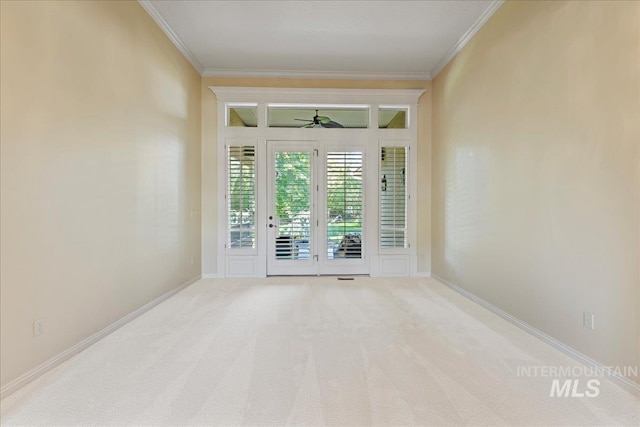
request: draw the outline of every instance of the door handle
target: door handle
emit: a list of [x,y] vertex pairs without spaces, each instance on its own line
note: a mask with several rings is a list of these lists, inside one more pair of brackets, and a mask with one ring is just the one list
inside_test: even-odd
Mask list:
[[277,229],[277,226],[273,224],[270,224],[268,225],[270,229],[271,228],[276,227]]

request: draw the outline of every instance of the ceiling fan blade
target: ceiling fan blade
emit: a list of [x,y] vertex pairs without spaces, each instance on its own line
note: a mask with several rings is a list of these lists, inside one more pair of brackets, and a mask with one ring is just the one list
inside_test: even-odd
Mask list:
[[326,123],[321,123],[322,127],[329,128],[343,128],[345,127],[341,124],[330,120]]
[[294,120],[299,121],[310,122],[300,127],[305,128],[343,128],[345,127],[341,124],[331,120],[328,116],[319,116],[319,110],[316,110],[316,114],[313,116],[313,120],[305,119],[301,119],[295,118]]

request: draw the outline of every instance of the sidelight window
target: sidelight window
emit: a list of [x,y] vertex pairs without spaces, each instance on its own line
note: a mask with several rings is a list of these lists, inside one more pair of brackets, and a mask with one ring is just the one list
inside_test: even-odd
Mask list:
[[380,249],[407,248],[407,240],[407,156],[408,148],[395,146],[387,147],[382,146],[380,152],[380,201],[379,205],[380,223]]
[[250,145],[228,145],[227,203],[228,209],[228,248],[235,249],[252,249],[256,247],[255,228],[256,201],[255,182],[256,176],[255,147]]

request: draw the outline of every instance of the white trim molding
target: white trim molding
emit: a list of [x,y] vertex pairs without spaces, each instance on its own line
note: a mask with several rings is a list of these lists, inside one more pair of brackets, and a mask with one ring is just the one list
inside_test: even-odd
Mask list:
[[279,88],[257,87],[225,87],[209,86],[210,91],[214,92],[219,103],[229,102],[304,103],[311,103],[346,104],[350,105],[357,104],[416,104],[426,89],[351,89]]
[[10,395],[41,376],[47,373],[100,340],[143,314],[176,294],[190,285],[201,279],[201,274],[190,279],[120,319],[98,332],[85,339],[59,354],[41,364],[12,381],[8,383],[0,389],[0,400]]
[[600,363],[541,331],[506,312],[461,287],[433,273],[432,277],[439,282],[450,288],[454,291],[476,303],[535,337],[539,339],[573,359],[595,370],[602,372],[609,372],[606,378],[626,390],[637,396],[640,396],[640,385],[628,378],[611,371],[606,367]]
[[158,25],[169,39],[182,54],[192,65],[201,76],[204,69],[202,65],[193,53],[174,31],[159,11],[158,11],[150,0],[138,0],[139,3]]
[[205,77],[234,77],[283,78],[321,79],[372,80],[431,80],[431,75],[427,72],[373,72],[357,71],[353,72],[341,71],[315,71],[293,70],[239,70],[223,69],[205,68],[202,74]]
[[505,0],[494,0],[467,31],[463,35],[453,47],[448,51],[446,55],[442,57],[431,71],[430,74],[431,78],[435,78],[442,69],[459,53],[470,40],[488,20],[502,5]]

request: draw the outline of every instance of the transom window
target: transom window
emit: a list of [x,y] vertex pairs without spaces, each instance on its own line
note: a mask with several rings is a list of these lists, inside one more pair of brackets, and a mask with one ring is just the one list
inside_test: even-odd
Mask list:
[[378,110],[378,127],[381,129],[404,129],[408,128],[408,107],[404,106],[380,106]]
[[268,107],[268,127],[275,128],[350,128],[361,129],[369,127],[369,113],[370,109],[368,106],[350,105],[346,106],[342,105],[276,104],[270,104]]
[[226,109],[226,125],[229,127],[257,127],[258,122],[257,113],[257,103],[242,103],[240,104],[227,104]]

